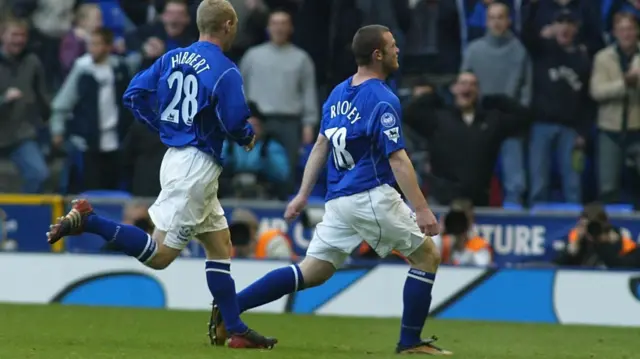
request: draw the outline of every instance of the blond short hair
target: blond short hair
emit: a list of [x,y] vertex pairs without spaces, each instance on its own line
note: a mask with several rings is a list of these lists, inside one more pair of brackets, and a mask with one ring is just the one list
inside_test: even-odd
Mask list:
[[74,20],[76,24],[80,23],[80,21],[87,17],[88,17],[91,12],[96,11],[101,12],[101,8],[97,4],[91,3],[87,3],[79,6],[76,12]]
[[224,25],[229,21],[233,24],[237,21],[237,15],[231,3],[226,0],[205,0],[198,6],[197,13],[197,18],[196,20],[198,29],[201,34],[210,35],[218,33],[224,29]]

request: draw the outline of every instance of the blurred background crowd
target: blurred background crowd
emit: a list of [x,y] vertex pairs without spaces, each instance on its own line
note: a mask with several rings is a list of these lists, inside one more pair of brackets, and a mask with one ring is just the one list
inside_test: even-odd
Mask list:
[[[581,204],[596,201],[640,206],[640,55],[638,39],[639,0],[230,0],[239,16],[239,34],[229,56],[240,66],[253,115],[250,120],[259,138],[254,151],[247,153],[233,144],[226,144],[220,197],[286,200],[298,187],[304,165],[316,136],[323,101],[330,89],[356,71],[349,44],[358,27],[376,22],[390,27],[400,47],[400,71],[387,81],[402,100],[408,148],[429,203],[446,206],[462,199],[462,207],[485,206],[519,209],[547,203]],[[75,194],[93,190],[119,190],[143,197],[155,197],[159,192],[158,172],[165,149],[155,134],[135,122],[121,104],[121,96],[133,75],[151,64],[166,51],[193,43],[198,37],[194,16],[199,0],[0,0],[2,32],[0,55],[0,192]],[[321,201],[325,191],[322,179],[313,193]],[[584,211],[583,216],[601,214],[602,210]]]

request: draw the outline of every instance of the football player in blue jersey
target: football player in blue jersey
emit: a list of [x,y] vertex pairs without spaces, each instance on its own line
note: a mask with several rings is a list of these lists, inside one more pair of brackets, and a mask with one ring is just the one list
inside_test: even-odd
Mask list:
[[[272,271],[239,293],[238,300],[241,312],[278,299],[285,295],[322,284],[332,276],[363,239],[382,257],[395,250],[403,254],[411,265],[404,284],[402,322],[396,352],[402,354],[451,355],[451,352],[434,346],[435,337],[427,340],[421,339],[421,333],[429,312],[431,293],[440,259],[439,253],[430,236],[438,234],[438,224],[418,185],[414,169],[405,149],[402,131],[399,99],[383,81],[398,68],[398,49],[390,30],[378,24],[360,28],[353,39],[352,48],[358,67],[357,73],[339,85],[333,90],[324,104],[320,132],[307,163],[299,192],[286,209],[285,218],[291,220],[301,214],[318,176],[329,157],[325,213],[322,220],[317,226],[304,260],[300,263]],[[214,306],[210,323],[217,340],[227,335],[222,324],[225,317],[218,315]],[[394,188],[397,183],[413,207],[409,207]]]
[[163,143],[169,147],[164,157],[160,171],[161,194],[148,211],[156,229],[151,237],[135,226],[120,224],[95,214],[90,203],[83,199],[74,201],[72,210],[51,227],[47,235],[49,243],[54,243],[64,236],[86,232],[100,235],[114,247],[154,269],[164,269],[177,258],[190,240],[195,237],[200,241],[206,253],[206,277],[210,291],[230,334],[229,346],[233,348],[272,348],[277,341],[272,338],[267,338],[248,328],[240,318],[234,281],[230,273],[231,241],[227,223],[220,203],[217,198],[218,180],[222,170],[220,153],[226,137],[250,150],[254,147],[254,133],[247,120],[251,115],[244,95],[241,75],[237,68],[222,52],[230,48],[236,33],[238,19],[232,6],[227,0],[204,0],[199,6],[196,17],[201,39],[189,47],[172,50],[162,56],[149,68],[135,76],[124,95],[124,103],[132,111],[136,118],[158,133]]

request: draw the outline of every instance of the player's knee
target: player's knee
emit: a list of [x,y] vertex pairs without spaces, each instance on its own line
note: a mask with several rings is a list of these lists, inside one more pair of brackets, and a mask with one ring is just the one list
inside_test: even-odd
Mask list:
[[414,268],[422,270],[428,272],[435,272],[440,264],[441,260],[441,256],[439,251],[437,247],[431,238],[427,237],[420,247],[413,252],[408,258],[410,263]]
[[152,237],[158,245],[157,250],[153,257],[143,264],[153,269],[160,270],[167,268],[180,254],[181,250],[167,246],[165,242],[166,237],[166,233],[162,231],[156,229],[153,233]]
[[324,261],[311,257],[306,257],[299,265],[304,282],[305,288],[308,288],[318,286],[326,282],[335,272],[335,267],[330,262]]
[[200,241],[205,251],[206,259],[229,259],[231,256],[231,252],[232,248],[230,234],[228,228],[217,231],[204,233],[197,236],[198,240]]
[[153,269],[162,270],[166,268],[174,261],[177,256],[174,249],[172,252],[170,247],[160,246],[158,251],[154,257],[150,260],[145,263],[145,265]]

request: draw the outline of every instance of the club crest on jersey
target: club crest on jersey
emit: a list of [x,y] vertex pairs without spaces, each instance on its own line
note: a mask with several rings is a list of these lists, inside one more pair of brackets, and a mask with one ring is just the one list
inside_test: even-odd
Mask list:
[[394,142],[395,143],[397,143],[400,136],[398,127],[395,127],[384,131],[384,133],[388,138],[390,140]]
[[389,128],[395,125],[396,124],[396,120],[394,115],[390,113],[386,112],[388,113],[384,113],[381,117],[381,122],[383,126]]

